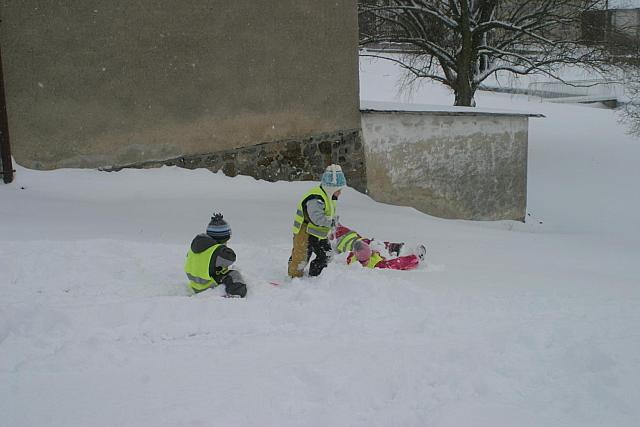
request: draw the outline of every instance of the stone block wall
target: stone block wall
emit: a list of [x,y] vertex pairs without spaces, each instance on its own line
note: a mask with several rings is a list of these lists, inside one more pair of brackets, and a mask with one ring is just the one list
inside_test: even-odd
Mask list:
[[361,192],[366,192],[366,172],[364,151],[359,128],[347,131],[323,134],[301,139],[292,139],[261,143],[256,145],[204,154],[184,156],[158,161],[149,161],[103,168],[103,170],[114,171],[129,167],[137,168],[156,167],[164,165],[184,167],[190,169],[205,168],[215,172],[222,170],[227,176],[246,175],[269,181],[277,181],[318,180],[327,165],[334,163],[340,164],[346,176],[349,186]]

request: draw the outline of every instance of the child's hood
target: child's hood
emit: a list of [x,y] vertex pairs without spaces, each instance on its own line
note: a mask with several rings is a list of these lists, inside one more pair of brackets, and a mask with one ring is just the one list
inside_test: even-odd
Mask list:
[[204,233],[203,233],[196,236],[193,240],[191,244],[191,250],[195,253],[199,253],[203,252],[218,243],[210,236]]

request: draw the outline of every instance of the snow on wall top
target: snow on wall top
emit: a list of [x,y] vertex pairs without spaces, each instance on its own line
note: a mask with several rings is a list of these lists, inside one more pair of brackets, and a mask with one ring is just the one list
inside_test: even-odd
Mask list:
[[545,117],[545,115],[523,111],[492,109],[473,107],[466,107],[420,104],[411,104],[387,102],[371,101],[361,100],[360,105],[361,112],[386,112],[435,113],[447,115],[501,115],[516,116],[539,117]]

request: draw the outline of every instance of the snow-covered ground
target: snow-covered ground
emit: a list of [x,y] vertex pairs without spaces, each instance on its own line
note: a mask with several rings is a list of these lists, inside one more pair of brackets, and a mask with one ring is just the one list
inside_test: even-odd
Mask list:
[[[169,168],[110,173],[87,170],[33,171],[18,167],[15,184],[0,185],[0,426],[448,426],[636,426],[640,417],[640,259],[638,219],[640,142],[625,135],[611,110],[527,102],[525,97],[479,93],[480,107],[532,111],[548,117],[531,120],[528,223],[451,221],[434,218],[410,208],[380,204],[349,188],[338,205],[342,221],[364,234],[384,239],[424,242],[428,247],[428,265],[410,272],[372,271],[333,262],[320,278],[284,281],[291,241],[290,230],[295,204],[312,183],[269,183],[248,178]],[[189,298],[182,266],[191,237],[205,229],[212,211],[221,210],[234,228],[231,245],[239,255],[237,265],[249,283],[249,296],[245,300],[219,298],[213,291]],[[397,69],[386,62],[363,60],[361,66],[362,100],[450,105],[452,97],[439,86],[423,85],[410,100],[396,94]],[[271,280],[283,281],[279,288],[268,284]]]

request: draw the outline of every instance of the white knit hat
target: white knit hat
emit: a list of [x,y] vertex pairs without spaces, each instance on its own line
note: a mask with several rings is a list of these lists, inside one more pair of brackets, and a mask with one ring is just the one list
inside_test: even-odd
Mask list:
[[321,179],[321,186],[330,196],[337,191],[340,190],[346,186],[346,179],[342,170],[340,166],[335,164],[331,164],[326,168],[324,173]]

